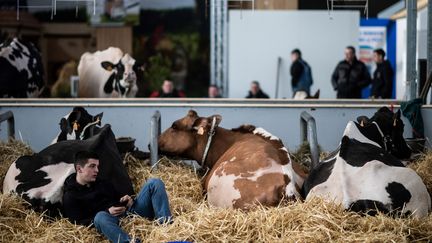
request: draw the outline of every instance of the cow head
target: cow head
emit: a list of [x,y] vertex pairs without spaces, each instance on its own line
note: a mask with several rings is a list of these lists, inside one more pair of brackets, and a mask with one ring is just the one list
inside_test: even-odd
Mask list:
[[[401,118],[401,114],[400,109],[398,112],[394,113],[386,107],[382,107],[376,112],[372,118],[368,118],[364,116],[358,117],[357,120],[359,122],[362,132],[365,136],[369,138],[373,141],[379,144],[383,148],[395,156],[400,159],[409,158],[411,154],[411,150],[406,143],[404,137],[403,139],[404,124]],[[369,129],[376,130],[373,132]]]
[[133,97],[136,92],[134,94],[130,94],[130,90],[136,87],[137,79],[137,72],[143,72],[143,66],[137,65],[135,60],[129,54],[125,54],[120,60],[117,64],[108,61],[104,61],[100,64],[105,70],[113,72],[104,86],[104,93],[111,93],[114,91],[118,92],[122,97]]
[[96,132],[95,130],[97,125],[100,126],[103,113],[98,114],[94,116],[90,115],[83,107],[74,107],[72,112],[60,120],[60,127],[61,131],[56,141],[57,142],[65,140],[74,140],[78,139],[83,140],[93,136]]
[[216,120],[215,128],[218,126],[222,119],[221,115],[215,115],[208,117],[199,117],[197,113],[193,110],[190,110],[185,117],[182,118],[173,122],[171,126],[160,135],[158,141],[158,146],[161,153],[179,156],[201,160],[203,154],[203,150],[208,138],[208,134],[211,129],[213,118],[217,119]]

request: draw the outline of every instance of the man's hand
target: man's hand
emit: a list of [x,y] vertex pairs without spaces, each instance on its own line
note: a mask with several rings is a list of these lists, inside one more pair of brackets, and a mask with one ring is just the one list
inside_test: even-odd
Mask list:
[[120,202],[126,202],[127,200],[127,204],[126,207],[129,208],[131,207],[133,203],[133,199],[130,197],[132,196],[126,195],[120,198]]
[[126,207],[121,206],[119,207],[118,207],[113,206],[108,209],[108,210],[110,214],[114,216],[118,216],[122,214],[126,211]]

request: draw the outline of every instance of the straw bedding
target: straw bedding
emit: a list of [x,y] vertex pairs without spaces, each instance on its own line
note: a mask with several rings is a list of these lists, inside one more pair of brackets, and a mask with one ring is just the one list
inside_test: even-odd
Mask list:
[[[432,215],[420,220],[409,218],[393,218],[381,215],[375,217],[363,216],[350,212],[344,211],[340,206],[318,200],[314,200],[306,203],[300,202],[284,203],[278,207],[272,208],[261,208],[248,212],[243,212],[238,210],[213,208],[207,205],[202,194],[200,177],[190,168],[164,158],[160,163],[157,170],[150,172],[150,168],[145,161],[140,161],[130,156],[126,156],[125,161],[136,191],[149,177],[159,177],[165,182],[169,196],[172,211],[175,218],[174,223],[169,225],[157,225],[156,223],[137,216],[129,216],[121,221],[122,227],[134,237],[138,237],[145,242],[187,241],[204,242],[323,242],[331,241],[342,242],[372,242],[393,241],[397,242],[418,241],[432,241]],[[107,242],[94,229],[73,225],[63,218],[59,219],[49,219],[26,208],[27,204],[15,196],[0,194],[0,242]],[[0,180],[2,181],[8,167],[18,156],[31,153],[29,147],[17,142],[6,143],[0,143]],[[421,158],[418,162],[411,165],[424,180],[429,190],[432,190],[432,152]]]

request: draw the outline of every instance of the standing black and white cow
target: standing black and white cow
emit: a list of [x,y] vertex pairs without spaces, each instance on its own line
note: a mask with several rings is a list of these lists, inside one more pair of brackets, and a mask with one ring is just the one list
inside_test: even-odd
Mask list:
[[49,146],[40,152],[30,156],[22,156],[12,163],[8,170],[3,183],[3,193],[15,192],[23,197],[26,201],[30,202],[33,208],[37,210],[47,210],[52,216],[57,213],[56,209],[60,208],[63,192],[63,184],[66,178],[75,171],[73,164],[75,155],[78,151],[89,150],[96,152],[100,158],[99,174],[99,178],[110,181],[116,191],[122,194],[133,195],[133,188],[130,179],[124,166],[115,142],[115,138],[110,125],[105,125],[98,134],[86,140],[73,140],[63,141]]
[[341,204],[346,208],[358,212],[367,212],[373,215],[378,211],[400,214],[411,214],[417,217],[426,217],[431,207],[431,199],[426,187],[419,176],[412,169],[404,167],[400,160],[392,155],[403,157],[409,156],[410,151],[402,137],[403,131],[403,123],[400,119],[400,112],[393,114],[388,121],[390,109],[382,108],[371,119],[359,118],[360,123],[350,121],[344,132],[339,151],[336,156],[324,161],[312,168],[308,177],[303,184],[303,195],[306,200],[316,197],[322,198]]
[[17,38],[13,38],[12,41],[7,41],[0,44],[0,98],[37,98],[41,93],[44,86],[44,81],[43,79],[44,73],[41,56],[37,48],[31,43],[22,41]]
[[62,118],[59,123],[61,131],[52,142],[51,144],[65,140],[75,140],[79,139],[82,140],[87,139],[98,133],[103,113],[100,113],[94,116],[90,115],[83,107],[74,107],[72,111],[67,115]]
[[135,60],[128,54],[124,54],[119,48],[109,47],[108,49],[91,53],[87,52],[82,55],[78,66],[79,84],[79,97],[87,97],[91,98],[98,97],[106,98],[113,97],[135,97],[138,90],[137,81],[140,81],[142,76],[143,68],[137,64]]

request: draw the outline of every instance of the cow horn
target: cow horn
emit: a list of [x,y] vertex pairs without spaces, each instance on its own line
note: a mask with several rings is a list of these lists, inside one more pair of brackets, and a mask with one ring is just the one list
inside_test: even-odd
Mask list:
[[360,125],[362,127],[364,127],[364,120],[361,120]]
[[393,122],[393,127],[396,127],[397,123],[397,119],[394,119]]

